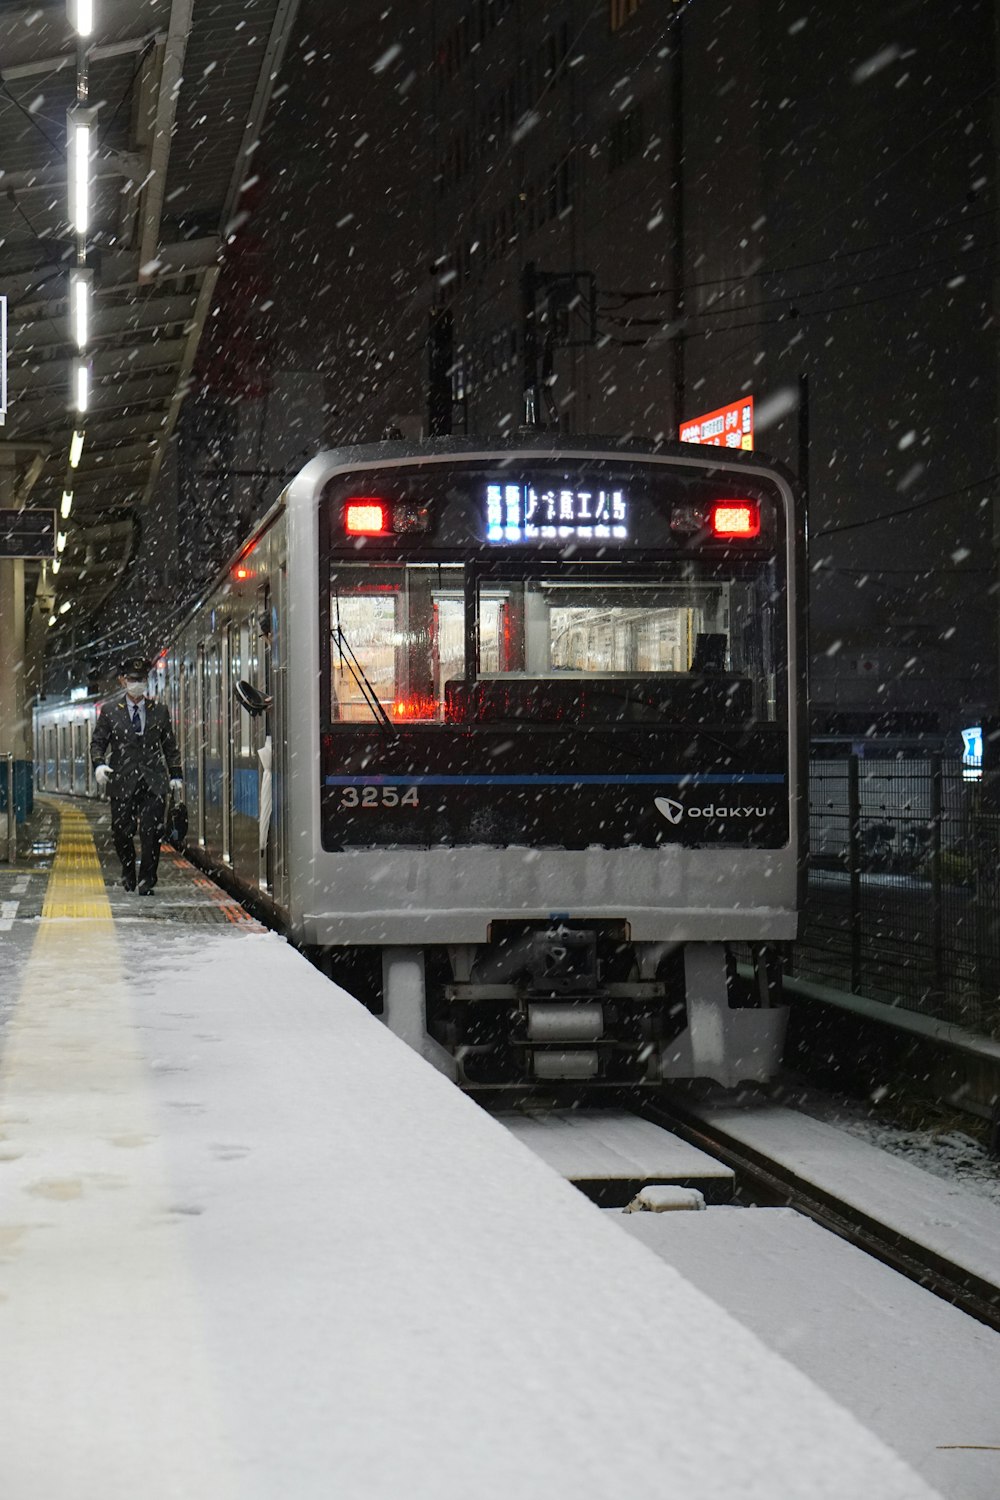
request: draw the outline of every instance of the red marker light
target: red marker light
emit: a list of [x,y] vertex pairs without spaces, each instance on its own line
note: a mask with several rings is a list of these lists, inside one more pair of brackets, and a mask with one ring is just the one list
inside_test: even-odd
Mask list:
[[369,535],[381,535],[388,532],[388,509],[385,503],[377,499],[364,497],[348,500],[344,508],[344,527],[348,534],[360,536]]
[[753,501],[722,501],[713,503],[710,513],[710,524],[712,533],[715,537],[726,538],[753,538],[760,534],[760,512],[758,503]]
[[234,577],[238,580],[244,580],[251,576],[250,570],[243,566],[238,566],[233,569]]

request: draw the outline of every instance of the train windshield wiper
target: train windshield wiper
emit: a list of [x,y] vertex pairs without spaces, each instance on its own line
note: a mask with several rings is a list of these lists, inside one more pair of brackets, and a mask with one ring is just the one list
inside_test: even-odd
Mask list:
[[395,735],[397,730],[349,643],[339,621],[331,630],[331,637],[339,651],[342,670],[346,667],[375,719],[382,727]]

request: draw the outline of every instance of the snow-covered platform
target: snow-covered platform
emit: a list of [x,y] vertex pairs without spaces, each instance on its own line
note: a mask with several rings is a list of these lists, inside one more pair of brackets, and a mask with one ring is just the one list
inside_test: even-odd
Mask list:
[[883,1438],[943,1495],[958,1500],[997,1500],[1000,1456],[996,1379],[1000,1364],[1000,1335],[790,1209],[710,1209],[703,1213],[635,1213],[615,1220]]
[[925,1500],[933,1492],[867,1428],[565,1182],[277,937],[225,922],[216,927],[112,917],[82,815],[64,812],[61,842],[29,950],[15,932],[0,936],[0,1131],[0,1388],[3,1392],[0,1491],[5,1500],[329,1500],[571,1500],[681,1496],[686,1499]]
[[646,1183],[670,1184],[700,1189],[707,1202],[719,1203],[731,1200],[734,1189],[734,1171],[702,1151],[648,1120],[616,1110],[568,1110],[531,1113],[503,1112],[497,1116],[513,1135],[557,1172],[603,1206],[625,1206]]

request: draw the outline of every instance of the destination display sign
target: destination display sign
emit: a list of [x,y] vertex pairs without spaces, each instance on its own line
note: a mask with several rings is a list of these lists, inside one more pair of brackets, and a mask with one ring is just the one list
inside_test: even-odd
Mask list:
[[0,559],[27,558],[45,559],[54,558],[56,551],[56,514],[54,510],[0,508]]
[[536,541],[567,540],[590,542],[628,539],[629,501],[624,490],[604,488],[559,488],[527,483],[489,484],[485,487],[486,540],[492,543],[523,543]]

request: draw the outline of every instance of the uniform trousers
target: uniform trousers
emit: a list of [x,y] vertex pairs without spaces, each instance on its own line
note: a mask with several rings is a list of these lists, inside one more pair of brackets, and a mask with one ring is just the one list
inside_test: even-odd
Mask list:
[[111,830],[115,848],[122,865],[123,875],[127,877],[134,875],[136,855],[134,838],[138,827],[141,854],[138,880],[155,884],[156,880],[165,810],[165,798],[151,790],[143,781],[139,781],[130,797],[118,798],[111,792]]

